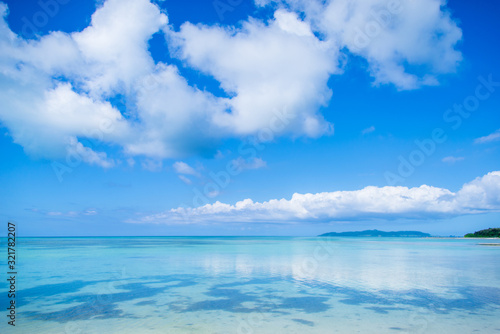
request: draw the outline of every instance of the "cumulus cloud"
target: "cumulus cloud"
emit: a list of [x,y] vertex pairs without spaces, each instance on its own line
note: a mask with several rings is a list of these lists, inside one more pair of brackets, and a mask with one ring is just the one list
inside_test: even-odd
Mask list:
[[[2,20],[0,35],[0,97],[3,107],[0,111],[0,119],[7,127],[15,142],[23,146],[28,154],[52,159],[72,154],[75,139],[83,145],[82,138],[94,140],[80,152],[85,152],[84,161],[107,167],[112,163],[97,162],[97,157],[103,157],[102,151],[91,154],[98,142],[103,150],[112,145],[122,146],[124,153],[131,156],[138,155],[159,159],[185,154],[196,153],[214,145],[220,133],[211,126],[210,116],[218,109],[226,108],[223,102],[219,102],[212,96],[188,85],[175,66],[162,63],[155,64],[148,50],[148,40],[168,22],[167,17],[157,6],[146,0],[107,0],[93,15],[89,26],[82,31],[73,33],[53,32],[36,40],[24,40],[12,32],[6,24],[7,6],[1,3]],[[124,96],[127,111],[119,110],[109,102],[115,96]]]
[[159,8],[146,0],[108,0],[93,14],[90,26],[79,33],[75,33],[71,36],[81,52],[82,57],[87,65],[84,69],[86,73],[77,73],[84,78],[85,87],[94,95],[108,95],[118,90],[126,92],[132,90],[136,80],[140,79],[146,74],[151,73],[154,63],[148,51],[148,41],[155,32],[168,23],[167,16],[160,12]]
[[[15,142],[23,146],[28,154],[50,158],[62,157],[73,152],[83,138],[109,143],[122,143],[133,134],[133,127],[106,98],[129,89],[130,84],[142,74],[150,71],[147,64],[152,65],[147,48],[147,41],[152,33],[166,23],[166,17],[154,6],[144,0],[109,0],[93,14],[90,26],[82,31],[71,34],[53,32],[36,40],[25,40],[13,33],[6,24],[7,6],[0,3],[1,20],[0,29],[0,98],[3,106],[0,111],[0,119],[8,128]],[[95,152],[88,146],[81,149],[84,161],[108,167],[112,164],[105,161],[105,154]],[[124,15],[115,16],[116,12]]]
[[131,223],[150,223],[181,224],[207,222],[270,222],[274,223],[317,222],[324,222],[340,220],[376,219],[432,219],[488,212],[500,212],[500,171],[494,171],[465,184],[457,193],[446,189],[425,185],[418,187],[410,188],[398,186],[375,187],[369,186],[357,191],[340,191],[311,194],[293,194],[290,199],[273,199],[263,202],[255,202],[249,198],[233,204],[217,202],[194,208],[177,208],[158,214],[144,217]]
[[[159,160],[196,154],[215,155],[222,139],[255,135],[264,129],[272,131],[271,139],[278,136],[299,136],[316,137],[332,133],[334,126],[320,114],[321,107],[329,104],[332,93],[327,81],[334,75],[341,75],[346,54],[354,54],[366,59],[376,84],[394,84],[400,89],[410,89],[437,83],[439,75],[454,71],[462,55],[454,48],[461,37],[461,31],[446,10],[445,3],[438,0],[402,1],[397,10],[381,0],[353,1],[342,0],[322,1],[287,0],[288,6],[278,5],[269,20],[250,18],[237,27],[197,25],[185,22],[177,32],[168,25],[168,16],[149,0],[105,0],[92,16],[89,26],[81,31],[70,33],[55,31],[29,41],[13,33],[7,23],[8,7],[0,1],[0,122],[7,127],[15,143],[22,145],[27,154],[52,159],[79,154],[82,161],[106,168],[114,166],[119,159],[109,156],[110,147],[120,148],[125,160],[138,156]],[[226,94],[221,96],[199,89],[183,77],[175,65],[163,62],[155,62],[148,50],[148,41],[157,32],[164,34],[172,56],[183,60],[184,64],[215,78]],[[124,108],[119,108],[112,102],[118,97],[123,98]],[[367,30],[376,23],[380,26],[376,33]],[[362,33],[369,37],[363,45]],[[257,1],[263,6],[268,1]]]
[[138,87],[137,101],[136,105],[138,112],[137,116],[140,121],[134,124],[135,136],[123,141],[125,152],[134,155],[145,155],[160,158],[170,158],[182,156],[188,154],[197,154],[212,150],[217,144],[218,140],[225,137],[227,133],[213,122],[214,115],[226,108],[225,99],[218,99],[209,93],[197,89],[189,85],[186,79],[179,74],[178,70],[175,66],[159,63],[151,74],[144,78],[142,86]]
[[228,27],[194,25],[186,22],[175,36],[180,49],[181,57],[187,60],[189,64],[216,78],[227,93],[234,95],[228,102],[232,112],[216,114],[214,118],[215,123],[233,133],[243,135],[252,134],[265,127],[269,127],[276,116],[276,111],[286,107],[289,117],[275,132],[282,133],[290,132],[315,137],[328,132],[331,126],[317,111],[320,106],[327,104],[332,94],[326,83],[330,75],[339,72],[338,63],[338,50],[317,39],[312,32],[308,24],[300,20],[295,13],[278,9],[269,24],[256,20],[245,21],[241,30]]
[[486,136],[480,137],[475,139],[474,142],[474,143],[479,144],[487,143],[491,142],[498,141],[500,140],[500,129],[499,129],[494,132]]
[[447,10],[445,0],[365,0],[361,1],[341,0],[324,1],[320,0],[294,0],[272,1],[258,0],[256,4],[265,5],[271,2],[285,3],[296,11],[305,13],[306,21],[310,23],[314,30],[323,35],[324,39],[342,48],[347,48],[349,52],[365,59],[368,63],[375,84],[383,84],[392,83],[400,89],[414,89],[424,85],[434,85],[438,83],[438,75],[445,73],[454,72],[462,57],[460,52],[456,50],[456,44],[461,40],[462,32]]

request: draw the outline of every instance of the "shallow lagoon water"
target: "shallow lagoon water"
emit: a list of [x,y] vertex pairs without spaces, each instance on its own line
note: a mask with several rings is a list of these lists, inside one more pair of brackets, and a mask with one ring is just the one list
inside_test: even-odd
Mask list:
[[[360,238],[191,237],[130,237],[124,238],[18,238],[17,243],[18,279],[16,301],[18,306],[15,331],[3,320],[0,324],[0,333],[274,333],[500,333],[500,248],[478,245],[482,241],[461,239]],[[0,283],[0,304],[8,305],[6,280]]]

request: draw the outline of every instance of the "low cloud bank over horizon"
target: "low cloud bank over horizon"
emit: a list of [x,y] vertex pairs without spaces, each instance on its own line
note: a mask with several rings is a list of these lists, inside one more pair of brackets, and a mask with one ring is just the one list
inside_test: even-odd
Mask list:
[[142,218],[128,221],[130,223],[171,224],[214,223],[280,223],[345,221],[367,219],[436,219],[500,211],[500,171],[494,171],[465,184],[456,193],[446,189],[425,185],[411,188],[399,186],[388,186],[382,187],[368,186],[358,191],[339,191],[310,194],[302,194],[294,193],[290,199],[273,199],[263,202],[255,202],[250,199],[246,199],[238,202],[233,205],[219,202],[198,207],[190,208],[179,207],[157,214],[146,216]]

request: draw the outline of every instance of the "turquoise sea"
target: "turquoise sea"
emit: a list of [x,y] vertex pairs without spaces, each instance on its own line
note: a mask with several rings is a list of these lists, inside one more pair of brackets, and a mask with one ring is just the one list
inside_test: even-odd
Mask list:
[[[388,238],[298,238],[252,237],[103,237],[97,238],[17,238],[16,327],[7,325],[7,280],[2,278],[0,285],[0,303],[4,311],[0,325],[0,333],[245,333],[500,333],[500,247],[479,245],[484,242],[500,242],[491,240]],[[7,279],[6,256],[2,260],[3,276]],[[2,239],[1,249],[6,249],[6,240]]]

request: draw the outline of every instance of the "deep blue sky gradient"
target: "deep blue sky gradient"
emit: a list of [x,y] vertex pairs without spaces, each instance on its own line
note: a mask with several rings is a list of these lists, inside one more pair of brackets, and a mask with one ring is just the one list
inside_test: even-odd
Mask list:
[[[479,76],[491,76],[500,82],[500,24],[499,20],[500,6],[496,1],[453,1],[447,5],[463,31],[463,39],[459,46],[464,58],[456,74],[444,75],[439,86],[401,92],[391,85],[374,87],[363,59],[351,55],[343,75],[333,76],[328,83],[334,94],[329,105],[322,109],[323,116],[335,126],[334,135],[314,139],[294,138],[277,138],[257,154],[268,163],[266,168],[245,171],[234,178],[216,199],[225,203],[232,203],[247,198],[262,202],[274,198],[290,198],[293,193],[312,193],[341,190],[357,190],[369,185],[388,186],[384,173],[397,171],[399,156],[407,157],[416,147],[414,141],[429,138],[434,128],[442,128],[447,137],[414,173],[397,185],[411,187],[427,184],[456,191],[466,182],[500,168],[500,142],[477,145],[473,140],[500,129],[500,87],[456,130],[442,118],[445,111],[475,92]],[[191,206],[194,186],[202,189],[208,178],[190,186],[181,182],[171,167],[176,160],[164,160],[162,171],[152,172],[141,168],[141,158],[133,168],[124,163],[108,170],[83,164],[76,167],[59,182],[49,161],[26,156],[22,147],[14,143],[7,128],[2,126],[0,140],[0,220],[18,222],[20,236],[97,235],[314,235],[325,232],[378,228],[382,230],[419,230],[439,235],[460,235],[483,228],[498,226],[500,214],[488,214],[438,220],[379,220],[286,225],[278,224],[214,224],[191,226],[140,225],[125,223],[127,219],[155,213],[181,206]],[[257,10],[251,2],[246,0],[232,12],[227,12],[222,23],[210,1],[167,1],[159,3],[168,13],[170,22],[176,30],[185,21],[209,24],[235,24],[249,16],[270,15],[266,10]],[[56,30],[70,32],[79,31],[87,26],[96,7],[95,2],[70,0],[38,33],[43,34]],[[154,60],[174,62],[189,82],[220,96],[224,94],[215,80],[186,67],[180,61],[171,59],[164,39],[156,35],[149,44]],[[224,155],[223,159],[199,156],[181,159],[193,167],[202,166],[204,175],[222,170],[229,160],[237,158],[242,139],[230,139],[221,143],[220,150]],[[14,32],[22,34],[23,17],[31,18],[40,8],[36,0],[8,1],[10,11],[8,22]],[[47,212],[82,212],[95,209],[97,215],[51,216]],[[441,161],[446,156],[465,157],[452,165]],[[363,128],[375,127],[374,132],[362,134]],[[109,146],[108,151],[120,153],[118,148]]]

